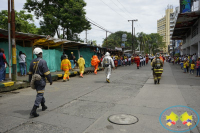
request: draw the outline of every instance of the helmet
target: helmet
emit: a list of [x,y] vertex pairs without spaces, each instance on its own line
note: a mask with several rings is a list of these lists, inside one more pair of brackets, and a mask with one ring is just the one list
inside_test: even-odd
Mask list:
[[68,57],[69,56],[65,54],[64,56],[67,60]]
[[108,52],[106,52],[105,56],[110,56],[110,53]]
[[37,55],[41,53],[43,53],[42,49],[38,47],[34,49],[33,54]]
[[156,54],[156,58],[159,58],[160,57],[159,54]]

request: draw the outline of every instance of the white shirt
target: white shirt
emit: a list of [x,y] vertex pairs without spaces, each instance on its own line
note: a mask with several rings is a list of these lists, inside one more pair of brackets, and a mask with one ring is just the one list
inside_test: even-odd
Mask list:
[[128,58],[128,61],[131,61],[131,58]]
[[27,57],[23,54],[22,53],[19,57],[18,55],[19,63],[25,63],[26,62],[25,58]]
[[146,58],[143,58],[143,61],[146,61]]

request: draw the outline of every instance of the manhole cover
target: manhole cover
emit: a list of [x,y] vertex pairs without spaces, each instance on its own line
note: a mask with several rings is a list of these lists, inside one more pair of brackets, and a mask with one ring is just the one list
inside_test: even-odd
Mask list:
[[122,125],[129,125],[134,124],[138,122],[138,118],[132,115],[124,114],[120,114],[116,115],[112,115],[108,117],[108,121],[115,124]]

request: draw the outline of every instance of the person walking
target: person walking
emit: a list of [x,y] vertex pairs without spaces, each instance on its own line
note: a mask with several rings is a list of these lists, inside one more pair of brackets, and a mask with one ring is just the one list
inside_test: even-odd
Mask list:
[[69,71],[71,68],[71,63],[68,59],[68,56],[66,55],[65,54],[64,58],[61,63],[61,70],[63,70],[64,71],[63,82],[66,82],[66,78],[69,82]]
[[152,61],[153,73],[154,80],[154,84],[157,84],[158,83],[159,85],[161,77],[163,70],[163,61],[159,58],[159,54],[157,54],[155,59]]
[[61,57],[61,63],[64,58],[66,54],[65,53],[64,51],[63,54]]
[[39,80],[36,79],[36,81],[34,83],[35,88],[37,93],[35,102],[30,114],[30,116],[34,117],[38,117],[39,115],[36,111],[40,104],[41,104],[42,108],[42,111],[45,111],[47,108],[46,104],[45,106],[45,101],[44,94],[46,83],[46,78],[49,82],[51,86],[52,84],[52,78],[50,72],[48,68],[47,63],[46,61],[42,59],[42,54],[43,52],[41,48],[35,48],[33,52],[37,57],[35,60],[34,58],[30,64],[29,73],[29,82],[31,82],[32,78],[33,75],[37,74],[42,78]]
[[80,58],[79,58],[77,63],[78,63],[80,71],[79,70],[80,76],[81,77],[83,78],[83,76],[85,65],[85,61],[82,55],[81,54]]
[[20,51],[18,56],[20,68],[21,76],[26,76],[26,56],[23,52],[22,54],[22,51]]
[[192,63],[190,65],[190,73],[191,75],[191,71],[193,75],[194,73],[195,64],[193,60]]
[[5,63],[9,66],[8,62],[6,61],[6,57],[4,53],[4,49],[0,48],[0,82],[5,81],[5,71],[6,71],[5,67]]
[[97,56],[95,55],[94,55],[91,61],[91,65],[94,66],[95,70],[94,69],[94,74],[97,74],[98,65],[100,61],[99,60]]
[[199,57],[196,62],[197,75],[195,76],[198,77],[199,76],[200,78],[200,57]]
[[110,58],[110,53],[108,52],[107,51],[103,60],[103,65],[101,66],[105,68],[106,76],[106,80],[109,84],[110,82],[111,70],[113,66],[113,69],[115,69],[115,66],[113,61],[111,57]]
[[138,55],[134,58],[136,65],[137,63],[137,69],[139,69],[140,65],[140,57]]

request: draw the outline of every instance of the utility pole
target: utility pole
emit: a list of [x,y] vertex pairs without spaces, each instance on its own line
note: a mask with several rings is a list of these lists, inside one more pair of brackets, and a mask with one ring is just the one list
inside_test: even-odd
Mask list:
[[[132,21],[132,53],[136,54],[135,53],[135,46],[133,44],[133,31],[134,25],[134,21],[139,21],[136,19],[134,20],[127,20],[129,21],[127,22]],[[133,49],[134,49],[134,50],[133,51]]]
[[87,42],[87,29],[86,31],[86,44]]
[[11,65],[12,67],[11,62],[11,29],[10,22],[11,24],[10,17],[10,7],[11,3],[10,5],[10,0],[8,0],[8,36],[9,50],[9,79],[11,79]]
[[14,4],[14,0],[11,0],[11,25],[12,31],[11,35],[12,41],[12,71],[13,69],[12,77],[12,81],[16,81],[17,75],[17,71],[16,56],[16,49],[15,34],[15,15]]

